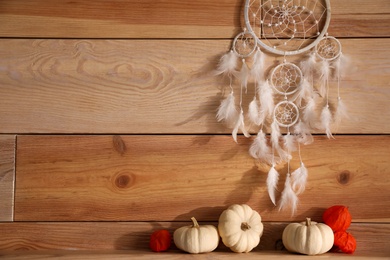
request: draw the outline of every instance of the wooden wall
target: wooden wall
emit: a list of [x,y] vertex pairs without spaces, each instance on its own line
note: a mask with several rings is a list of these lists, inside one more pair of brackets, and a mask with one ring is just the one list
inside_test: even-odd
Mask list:
[[[308,216],[320,222],[322,213],[327,207],[337,204],[348,205],[354,220],[350,231],[358,241],[357,253],[380,252],[390,255],[388,244],[390,237],[390,111],[388,105],[390,97],[390,2],[386,0],[331,0],[332,16],[329,33],[340,38],[344,52],[353,61],[350,71],[343,80],[341,90],[350,115],[337,130],[336,140],[329,140],[322,134],[315,135],[315,143],[302,149],[302,156],[309,171],[309,184],[301,197],[297,214],[291,217],[290,212],[278,212],[269,201],[265,185],[267,168],[253,160],[247,152],[251,140],[240,136],[238,144],[234,143],[227,129],[214,118],[222,96],[221,91],[227,82],[211,75],[221,55],[229,50],[233,38],[241,29],[243,0],[210,1],[142,0],[84,1],[2,0],[0,6],[0,250],[33,249],[146,249],[150,233],[157,228],[174,229],[184,224],[193,216],[202,221],[215,223],[223,209],[234,203],[246,203],[260,212],[265,222],[265,232],[258,250],[271,249],[280,246],[281,231],[288,222],[301,220]],[[299,163],[295,155],[291,164],[294,169]],[[266,63],[271,64],[273,57],[269,57]]]

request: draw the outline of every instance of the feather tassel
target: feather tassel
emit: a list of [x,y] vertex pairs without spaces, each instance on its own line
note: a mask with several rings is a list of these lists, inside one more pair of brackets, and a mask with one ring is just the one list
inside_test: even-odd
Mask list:
[[316,104],[315,97],[314,99],[313,97],[309,99],[303,111],[303,119],[309,126],[313,127],[316,119],[316,114],[315,110],[316,108]]
[[332,115],[329,108],[329,105],[326,105],[323,109],[321,113],[321,124],[326,133],[328,138],[334,138],[331,131],[331,127]]
[[273,147],[279,147],[279,139],[281,135],[279,126],[275,120],[274,121],[271,125],[271,142]]
[[241,130],[245,137],[250,137],[250,135],[246,129],[245,130],[244,117],[242,109],[240,113],[240,114],[233,130],[232,135],[235,142],[237,142],[237,138],[238,130]]
[[294,99],[295,99],[295,103],[296,103],[298,107],[301,107],[302,101],[304,100],[306,101],[310,99],[313,95],[313,89],[311,85],[307,79],[305,78],[304,78],[299,90],[296,95]]
[[263,120],[261,119],[261,115],[259,105],[256,97],[255,96],[251,102],[250,101],[248,112],[248,117],[250,121],[256,125],[260,125]]
[[305,78],[309,80],[313,77],[313,68],[315,68],[316,62],[316,54],[314,51],[308,55],[307,59],[303,60],[300,64],[301,70]]
[[292,188],[291,182],[291,178],[290,174],[287,174],[287,175],[284,187],[279,204],[279,211],[287,208],[291,208],[292,214],[293,215],[295,214],[298,202],[298,198],[293,189]]
[[267,187],[269,196],[273,204],[276,205],[276,195],[277,185],[279,177],[279,173],[276,170],[273,164],[268,173],[267,180]]
[[284,149],[290,154],[292,154],[290,153],[297,150],[297,149],[295,141],[295,136],[290,134],[291,133],[287,133],[287,134],[283,136],[284,145]]
[[264,71],[265,57],[264,53],[258,47],[254,55],[252,68],[251,71],[251,76],[258,82],[263,80],[264,76]]
[[334,70],[337,72],[335,76],[340,77],[346,76],[345,75],[349,68],[350,64],[350,58],[342,53],[341,53],[337,60],[335,61],[333,67],[334,65]]
[[236,74],[237,60],[237,56],[232,49],[230,51],[222,56],[220,60],[217,68],[215,72],[215,75],[226,74],[230,76]]
[[234,95],[232,91],[228,96],[228,97],[223,100],[220,105],[218,109],[216,117],[217,117],[218,122],[225,121],[229,127],[232,127],[237,120],[238,116],[238,112],[236,108]]
[[242,66],[240,72],[238,74],[238,78],[240,82],[242,87],[246,90],[247,90],[247,86],[249,77],[249,72],[250,72],[245,60],[246,59],[242,59]]
[[305,145],[311,144],[314,140],[309,127],[305,123],[300,120],[294,127],[294,133],[296,137],[297,142],[301,143]]
[[304,192],[307,180],[308,175],[308,171],[302,161],[301,164],[299,168],[294,171],[291,175],[292,188],[295,192],[298,195]]
[[320,88],[319,92],[322,97],[325,97],[327,92],[328,82],[330,74],[330,66],[328,61],[326,60],[322,60],[324,61],[321,61],[319,70],[320,76]]
[[340,96],[338,99],[337,109],[334,118],[334,122],[335,120],[336,124],[339,124],[343,118],[349,118],[348,112],[345,104],[341,98]]
[[265,114],[264,119],[273,114],[274,108],[275,107],[272,87],[269,84],[268,79],[258,86],[259,99],[261,106],[261,112]]
[[273,157],[270,151],[270,147],[267,145],[267,141],[265,133],[261,130],[260,130],[251,145],[249,151],[250,155],[254,158],[266,163],[270,164],[272,163],[272,159]]

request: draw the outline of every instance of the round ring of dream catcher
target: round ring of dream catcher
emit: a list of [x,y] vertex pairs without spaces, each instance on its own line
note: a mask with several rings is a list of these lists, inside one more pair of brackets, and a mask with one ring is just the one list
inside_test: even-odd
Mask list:
[[300,87],[303,80],[303,75],[301,70],[298,66],[294,64],[289,62],[284,63],[280,64],[273,69],[271,73],[270,80],[272,86],[277,93],[284,95],[290,95],[296,92]]
[[298,121],[299,117],[299,110],[297,106],[292,102],[286,100],[280,102],[275,106],[274,111],[274,119],[277,123],[279,126],[286,127],[290,127],[294,125]]
[[316,53],[320,58],[324,60],[331,61],[336,59],[341,55],[342,49],[341,44],[337,38],[330,36],[325,36],[325,37],[321,39],[315,48]]
[[257,46],[256,40],[256,36],[252,33],[251,33],[246,30],[237,35],[234,39],[233,44],[233,50],[239,57],[244,58],[245,58],[249,56],[254,52]]
[[305,52],[315,46],[323,37],[327,31],[330,21],[331,15],[330,0],[308,0],[304,1],[282,0],[269,0],[265,1],[255,0],[246,0],[245,4],[244,15],[245,23],[248,30],[256,36],[256,40],[259,45],[271,53],[281,55],[294,55]]

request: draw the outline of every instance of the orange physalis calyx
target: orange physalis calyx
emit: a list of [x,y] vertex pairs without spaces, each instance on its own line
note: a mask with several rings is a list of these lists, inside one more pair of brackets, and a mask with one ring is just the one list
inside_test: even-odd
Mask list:
[[149,245],[150,249],[156,252],[160,252],[168,250],[171,244],[172,238],[172,237],[169,231],[167,230],[161,229],[163,230],[159,230],[155,231],[151,234],[150,241]]
[[323,215],[323,219],[324,223],[331,227],[333,231],[333,232],[342,231],[346,231],[350,225],[351,223],[352,218],[346,206],[338,205],[336,205],[329,208],[325,211]]
[[340,250],[345,253],[352,254],[356,249],[356,241],[354,237],[351,234],[344,231],[339,231],[334,233],[334,246]]

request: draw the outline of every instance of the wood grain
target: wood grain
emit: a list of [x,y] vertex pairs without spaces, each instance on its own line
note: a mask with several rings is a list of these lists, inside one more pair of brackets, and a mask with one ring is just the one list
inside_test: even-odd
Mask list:
[[[216,2],[203,0],[193,1],[166,0],[160,1],[145,0],[141,1],[137,0],[125,1],[120,0],[110,1],[97,0],[92,4],[87,0],[69,1],[53,1],[49,2],[42,0],[3,0],[0,4],[0,24],[0,37],[71,38],[232,38],[242,30],[242,23],[244,0],[228,0]],[[390,21],[390,6],[388,0],[355,0],[351,2],[331,0],[332,19],[329,31],[333,36],[350,37],[390,37],[390,30],[387,25]]]
[[[249,139],[240,138],[237,145],[230,136],[196,135],[146,135],[116,136],[101,135],[95,136],[47,136],[43,135],[33,136],[24,135],[18,137],[17,148],[17,167],[15,201],[15,221],[184,221],[195,215],[200,221],[216,221],[224,208],[233,203],[246,203],[261,213],[265,221],[288,221],[301,220],[308,216],[320,221],[324,210],[333,205],[340,204],[348,206],[355,220],[366,222],[378,219],[389,221],[390,207],[385,207],[384,202],[390,201],[390,194],[386,191],[390,189],[388,158],[390,151],[390,136],[337,136],[335,140],[329,140],[324,137],[316,137],[314,144],[302,147],[302,157],[309,172],[309,182],[305,192],[300,197],[300,203],[296,215],[292,216],[289,211],[278,212],[269,200],[265,185],[268,167],[257,163],[248,155]],[[284,165],[279,170],[281,177],[279,189],[282,190],[288,166]],[[296,153],[291,163],[291,169],[298,168],[299,162]]]
[[[225,90],[229,84],[228,80],[211,75],[216,66],[221,55],[230,48],[231,41],[221,40],[163,40],[45,40],[5,39],[0,42],[0,95],[4,98],[0,105],[0,133],[163,133],[174,134],[179,133],[198,134],[229,133],[230,131],[221,123],[216,122],[215,115]],[[390,67],[386,57],[390,57],[389,39],[342,40],[343,52],[351,58],[350,69],[341,83],[341,95],[348,108],[350,118],[342,122],[341,126],[337,129],[338,133],[390,133],[390,124],[382,123],[390,121],[390,111],[387,106],[390,95]],[[336,101],[337,86],[336,82],[331,82],[331,103]],[[244,101],[247,105],[253,96],[253,85],[251,84]],[[276,58],[268,57],[266,66],[272,66]]]
[[15,170],[14,164],[15,160],[15,135],[0,135],[0,199],[0,221],[13,221],[14,199],[14,192]]
[[103,251],[99,250],[87,251],[61,251],[56,250],[52,251],[36,251],[38,252],[24,251],[6,252],[0,255],[9,260],[22,260],[26,259],[30,260],[55,259],[62,258],[60,259],[71,260],[110,259],[114,260],[123,259],[163,259],[161,260],[170,259],[205,259],[236,259],[238,258],[246,260],[262,259],[281,260],[279,259],[288,260],[327,259],[331,258],[333,260],[344,260],[353,257],[353,259],[364,260],[387,259],[387,255],[379,252],[371,252],[365,255],[355,254],[352,256],[339,253],[328,253],[321,255],[312,256],[292,254],[287,252],[264,251],[260,252],[251,252],[247,254],[237,254],[230,252],[223,252],[215,251],[210,253],[194,255],[176,251],[172,251],[160,253],[146,252],[141,250],[123,251]]
[[[19,223],[0,224],[0,229],[3,235],[0,239],[0,250],[27,250],[29,251],[36,250],[125,250],[138,251],[144,254],[151,251],[148,247],[149,243],[150,234],[157,229],[167,229],[172,233],[176,228],[186,225],[190,225],[190,222],[71,222],[44,223],[17,222]],[[360,255],[380,253],[385,255],[390,253],[387,242],[390,237],[390,224],[374,224],[354,223],[348,230],[355,238],[357,242],[357,248],[354,255]],[[264,233],[261,238],[260,244],[250,254],[260,253],[266,251],[272,251],[276,253],[284,250],[281,239],[283,230],[288,223],[264,222]],[[221,242],[216,252],[231,252]],[[173,242],[170,250],[179,254]],[[199,224],[209,224],[217,226],[217,222],[202,222]]]

